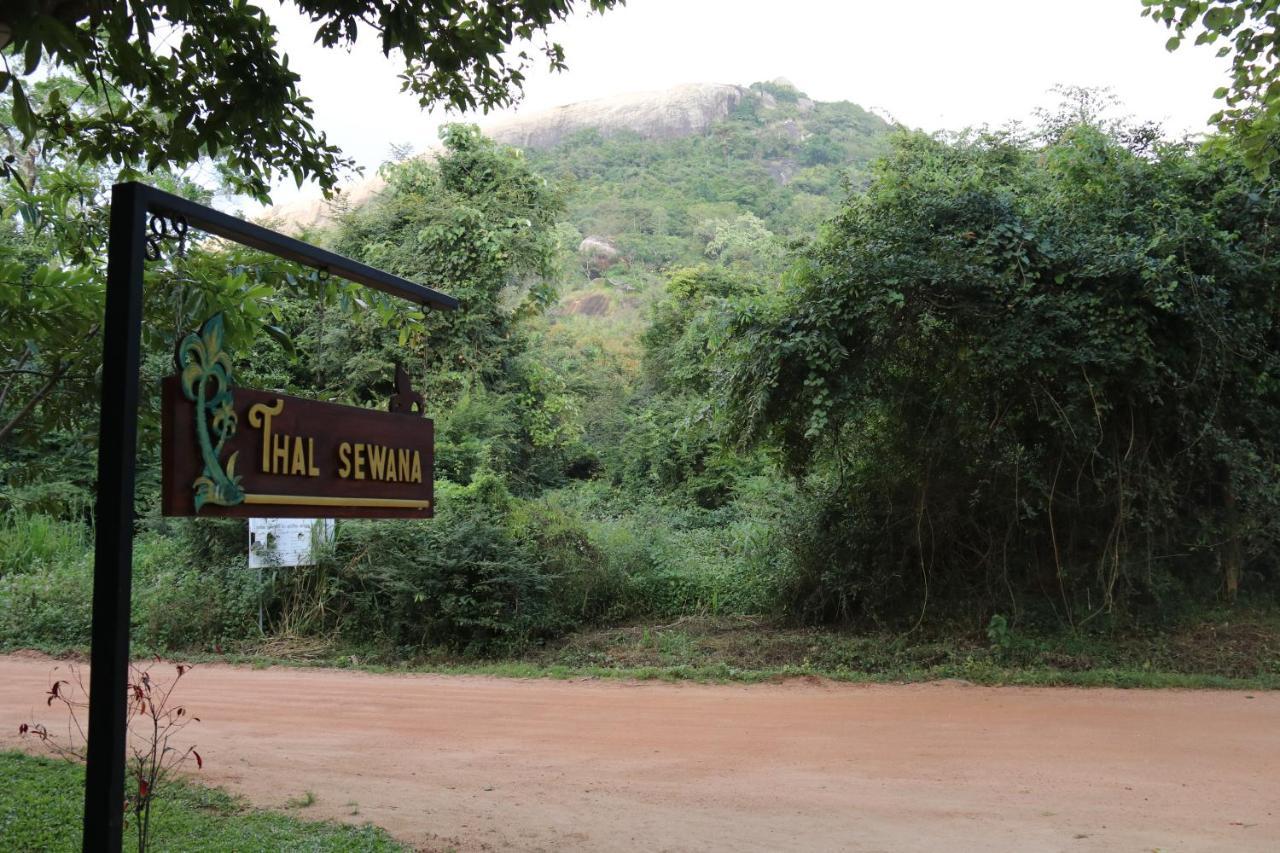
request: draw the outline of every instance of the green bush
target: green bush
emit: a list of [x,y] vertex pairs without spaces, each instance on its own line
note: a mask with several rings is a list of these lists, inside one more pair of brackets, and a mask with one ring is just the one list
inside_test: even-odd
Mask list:
[[11,512],[0,517],[0,576],[18,573],[38,572],[45,567],[74,559],[83,553],[88,546],[87,528],[81,523],[64,521],[41,512],[29,514]]
[[459,487],[443,482],[437,484],[439,513],[433,521],[348,522],[339,526],[336,554],[341,611],[335,614],[336,625],[347,637],[380,640],[398,647],[417,648],[439,645],[476,653],[517,645],[550,630],[549,579],[544,570],[544,559],[528,541],[515,536],[507,521],[514,500],[500,480],[490,474],[477,474],[469,486]]
[[256,620],[260,589],[257,574],[248,569],[242,546],[240,554],[219,564],[193,562],[191,553],[177,540],[151,535],[140,537],[135,545],[133,588],[133,634],[135,641],[152,649],[175,649],[206,648],[220,641],[247,638],[257,633]]
[[[134,542],[132,633],[140,648],[159,651],[201,648],[257,636],[256,615],[260,592],[265,598],[269,633],[296,637],[325,637],[345,643],[404,650],[440,647],[485,655],[560,636],[579,627],[647,616],[760,613],[775,609],[777,573],[769,558],[774,530],[766,509],[777,486],[763,478],[742,483],[737,498],[713,512],[621,495],[602,482],[584,481],[532,500],[514,497],[499,476],[480,469],[465,487],[442,480],[437,483],[438,516],[431,521],[342,521],[335,546],[315,567],[285,568],[268,574],[266,591],[246,565],[244,522],[221,520],[147,520]],[[0,644],[82,648],[89,643],[93,559],[88,529],[78,523],[12,514],[0,520],[0,566],[26,566],[0,575]]]
[[[256,632],[257,577],[246,570],[243,551],[215,565],[196,552],[206,549],[193,536],[144,531],[135,538],[132,593],[133,639],[144,647],[155,650],[202,647],[224,639],[244,638]],[[0,518],[0,645],[10,647],[31,646],[51,648],[87,646],[90,640],[93,563],[91,531],[79,522],[58,521],[41,514],[10,513]],[[231,548],[225,523],[217,532]]]
[[[15,485],[15,479],[34,476],[38,477],[42,473],[36,464],[36,460],[31,460],[31,465],[0,465],[4,475],[0,482],[6,482],[8,487],[4,493],[0,493],[0,510],[6,517],[14,515],[42,515],[62,520],[82,520],[88,517],[93,501],[91,493],[82,485],[65,479],[39,479],[21,486]],[[56,453],[38,457],[41,462],[51,458],[67,467],[76,468],[83,464],[83,459],[72,460],[60,459]]]
[[38,570],[18,573],[7,573],[0,578],[0,645],[11,647],[33,646],[42,647],[84,647],[89,643],[91,622],[92,576],[92,554],[87,550],[61,560],[41,565]]
[[769,449],[809,492],[789,529],[791,572],[787,595],[793,612],[825,621],[862,616],[910,625],[927,609],[954,613],[1044,606],[1071,627],[1113,613],[1166,612],[1177,595],[1203,603],[1276,590],[1280,533],[1280,382],[1276,182],[1258,180],[1221,139],[1204,145],[1165,142],[1149,127],[1126,127],[1088,116],[1087,101],[1048,121],[1040,134],[982,134],[951,140],[911,133],[900,136],[867,192],[851,197],[775,294],[737,296],[687,326],[710,325],[711,356],[704,367],[724,430],[716,438]]
[[550,602],[549,627],[565,630],[584,624],[607,620],[619,614],[626,578],[624,569],[607,559],[605,554],[593,541],[589,530],[580,518],[552,495],[545,499],[522,502],[513,514],[511,522],[514,533],[522,541],[529,542],[534,552],[538,554],[549,583],[548,593]]
[[739,479],[733,500],[719,509],[707,510],[651,495],[624,495],[600,482],[576,484],[557,493],[555,500],[565,511],[581,517],[592,547],[599,556],[601,570],[611,583],[619,584],[618,600],[607,618],[614,620],[652,616],[664,618],[698,614],[741,615],[776,611],[780,568],[773,558],[776,496],[789,491],[788,485],[762,477]]

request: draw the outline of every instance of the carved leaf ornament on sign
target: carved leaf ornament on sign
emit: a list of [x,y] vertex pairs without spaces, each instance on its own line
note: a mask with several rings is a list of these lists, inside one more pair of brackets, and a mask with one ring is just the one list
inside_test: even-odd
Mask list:
[[163,456],[162,511],[169,516],[383,517],[428,518],[433,516],[434,423],[423,416],[421,396],[413,392],[403,371],[397,367],[397,392],[387,413],[233,386],[231,358],[224,349],[223,319],[219,313],[179,344],[176,357],[177,375],[163,380],[162,452]]

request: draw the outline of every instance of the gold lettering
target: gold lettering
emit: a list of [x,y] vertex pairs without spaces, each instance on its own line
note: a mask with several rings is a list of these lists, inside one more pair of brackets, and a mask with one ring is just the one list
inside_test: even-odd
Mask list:
[[301,440],[295,437],[289,437],[293,447],[293,463],[289,473],[292,475],[306,475],[307,469],[305,454],[305,449]]
[[262,429],[263,433],[261,457],[261,469],[263,473],[272,473],[271,464],[272,431],[271,422],[273,417],[280,414],[284,407],[284,399],[276,399],[274,403],[270,405],[260,403],[252,405],[248,412],[248,419],[250,427]]
[[289,461],[288,446],[288,435],[276,433],[272,435],[271,452],[271,466],[267,473],[287,474]]
[[386,449],[379,445],[369,445],[368,448],[370,473],[370,479],[381,480],[385,478],[385,471]]
[[396,461],[396,454],[394,449],[390,448],[386,448],[386,455],[385,478],[386,482],[397,482]]
[[423,482],[420,456],[420,452],[416,450],[413,453],[411,478],[412,482],[419,483]]
[[351,462],[350,458],[351,452],[351,445],[347,442],[342,442],[339,446],[338,451],[339,461],[338,476],[342,478],[348,478],[351,473]]
[[407,448],[398,450],[399,470],[398,479],[403,482],[408,482],[410,479],[410,452]]
[[315,465],[314,442],[314,438],[308,438],[308,449],[307,453],[308,473],[309,477],[319,477],[319,470]]
[[365,452],[366,446],[360,442],[355,445],[355,479],[360,480],[365,479]]

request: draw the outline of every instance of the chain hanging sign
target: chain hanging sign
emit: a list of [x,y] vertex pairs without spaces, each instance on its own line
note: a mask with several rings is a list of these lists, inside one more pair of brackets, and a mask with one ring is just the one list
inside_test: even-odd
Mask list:
[[232,516],[430,518],[433,514],[433,421],[422,416],[420,396],[409,390],[407,376],[397,367],[397,380],[402,390],[392,398],[388,413],[233,386],[231,359],[225,351],[222,317],[217,314],[179,344],[176,361],[179,374],[164,380],[162,434],[162,509],[165,515]]

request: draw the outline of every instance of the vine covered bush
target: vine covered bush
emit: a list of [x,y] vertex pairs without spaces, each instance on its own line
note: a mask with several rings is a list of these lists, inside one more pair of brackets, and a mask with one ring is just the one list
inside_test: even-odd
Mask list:
[[1107,124],[1085,114],[1048,122],[1040,136],[988,133],[948,140],[913,133],[900,136],[865,194],[853,196],[777,293],[740,301],[725,317],[713,376],[727,407],[723,426],[738,441],[771,447],[806,487],[790,526],[788,609],[811,619],[836,620],[871,614],[920,619],[932,602],[986,618],[993,610],[1035,610],[1068,624],[1193,596],[1203,601],[1260,588],[1278,572],[1273,550],[1280,533],[1280,358],[1276,186],[1257,179],[1220,139],[1201,146],[1163,141],[1152,128]]

